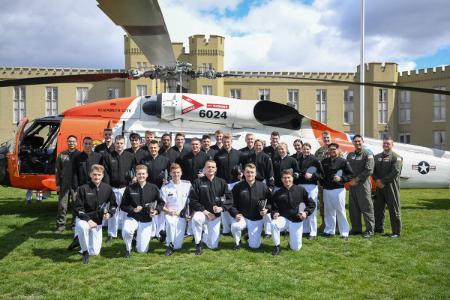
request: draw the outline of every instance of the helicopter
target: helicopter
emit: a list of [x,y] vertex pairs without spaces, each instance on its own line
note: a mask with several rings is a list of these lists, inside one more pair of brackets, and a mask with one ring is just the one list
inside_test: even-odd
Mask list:
[[[59,115],[40,118],[30,121],[25,117],[19,122],[15,137],[9,142],[3,143],[0,148],[0,184],[24,189],[56,191],[55,164],[57,155],[65,150],[67,137],[74,134],[80,141],[89,135],[97,145],[102,142],[104,128],[111,128],[114,136],[133,132],[142,134],[149,129],[159,136],[165,133],[184,133],[187,139],[213,133],[217,128],[232,134],[234,148],[245,147],[245,134],[252,131],[257,139],[268,140],[272,131],[280,132],[280,140],[290,145],[297,139],[310,143],[313,151],[322,146],[321,136],[324,131],[331,132],[331,141],[338,144],[345,155],[353,151],[352,136],[302,114],[293,107],[272,101],[242,100],[225,97],[177,92],[176,82],[184,77],[194,78],[205,77],[210,79],[235,76],[258,76],[251,74],[235,74],[210,70],[193,70],[189,63],[176,61],[163,15],[157,0],[97,0],[99,8],[117,25],[121,26],[140,48],[153,67],[147,70],[130,70],[129,72],[38,77],[0,81],[0,87],[69,82],[92,82],[115,78],[137,79],[143,77],[166,80],[169,84],[168,92],[155,95],[110,99],[68,109]],[[450,188],[450,152],[418,146],[395,143],[395,151],[404,158],[401,179],[401,188]],[[371,86],[407,90],[425,93],[450,95],[450,92],[416,87],[395,86],[377,83],[281,76],[274,77]],[[382,152],[380,140],[365,137],[365,147],[375,153]]]

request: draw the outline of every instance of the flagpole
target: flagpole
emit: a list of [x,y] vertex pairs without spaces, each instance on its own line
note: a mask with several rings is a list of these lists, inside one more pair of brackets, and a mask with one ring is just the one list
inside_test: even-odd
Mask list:
[[[361,0],[360,26],[360,32],[361,36],[360,43],[360,82],[364,82],[365,78],[365,74],[364,51],[365,29],[365,0]],[[360,85],[360,134],[365,137],[365,89],[364,85]]]

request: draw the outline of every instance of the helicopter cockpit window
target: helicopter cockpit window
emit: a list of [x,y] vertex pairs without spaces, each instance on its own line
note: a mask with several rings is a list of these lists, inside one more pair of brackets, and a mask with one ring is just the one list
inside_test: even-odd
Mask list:
[[19,172],[22,174],[55,174],[56,148],[57,135],[59,128],[59,123],[51,122],[40,122],[36,121],[26,129],[19,146]]

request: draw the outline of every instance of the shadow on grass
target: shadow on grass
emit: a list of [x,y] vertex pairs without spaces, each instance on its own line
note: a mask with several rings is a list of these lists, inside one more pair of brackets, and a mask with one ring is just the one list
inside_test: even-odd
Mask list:
[[42,259],[49,259],[53,261],[54,262],[63,262],[76,263],[80,263],[81,259],[81,255],[78,252],[74,251],[67,251],[66,249],[56,248],[49,249],[43,248],[35,248],[32,250],[34,255],[41,258]]
[[438,198],[434,199],[418,199],[415,206],[406,205],[408,206],[402,206],[402,209],[419,209],[440,210],[449,210],[450,208],[450,199],[446,198]]

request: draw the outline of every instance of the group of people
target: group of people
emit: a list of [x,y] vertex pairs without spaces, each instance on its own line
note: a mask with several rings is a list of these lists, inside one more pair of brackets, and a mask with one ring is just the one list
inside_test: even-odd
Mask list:
[[[111,129],[104,129],[104,143],[94,147],[92,138],[85,136],[81,153],[77,149],[77,137],[72,135],[67,138],[68,149],[59,154],[56,164],[56,182],[59,195],[57,225],[58,231],[64,231],[69,198],[74,198],[75,238],[69,249],[80,245],[84,263],[89,263],[89,255],[99,255],[102,243],[102,225],[108,225],[107,243],[118,237],[119,230],[125,245],[125,257],[130,257],[134,243],[138,252],[148,252],[150,240],[154,237],[166,243],[166,257],[181,249],[186,234],[194,237],[196,255],[202,255],[204,246],[217,250],[221,234],[231,234],[235,242],[234,249],[240,250],[242,237],[248,241],[248,247],[255,250],[261,246],[261,236],[274,239],[273,255],[280,255],[280,234],[286,232],[289,237],[289,248],[300,251],[303,234],[312,241],[321,230],[324,237],[331,237],[338,233],[345,241],[351,233],[368,239],[376,233],[384,233],[384,215],[386,204],[389,210],[392,228],[391,238],[399,238],[401,229],[399,187],[402,158],[392,151],[393,140],[387,136],[383,141],[383,152],[374,156],[364,145],[363,136],[353,136],[354,151],[343,158],[337,144],[331,142],[331,134],[326,131],[322,134],[323,144],[313,155],[310,144],[297,139],[293,143],[296,153],[289,155],[287,144],[280,141],[279,132],[272,132],[269,145],[265,147],[265,142],[248,133],[245,138],[247,146],[239,150],[232,148],[233,137],[219,130],[215,132],[215,144],[211,145],[211,135],[204,135],[200,138],[192,138],[189,149],[185,145],[185,135],[176,133],[173,147],[171,134],[163,134],[159,142],[152,131],[145,132],[145,145],[137,132],[129,135],[131,147],[125,150],[125,136],[119,135],[113,139]],[[345,207],[345,183],[349,184],[349,205],[351,229],[347,221]],[[318,201],[322,217],[322,228],[317,227],[317,215]],[[375,180],[376,190],[373,199],[371,177]],[[364,232],[361,218],[366,226]]]

